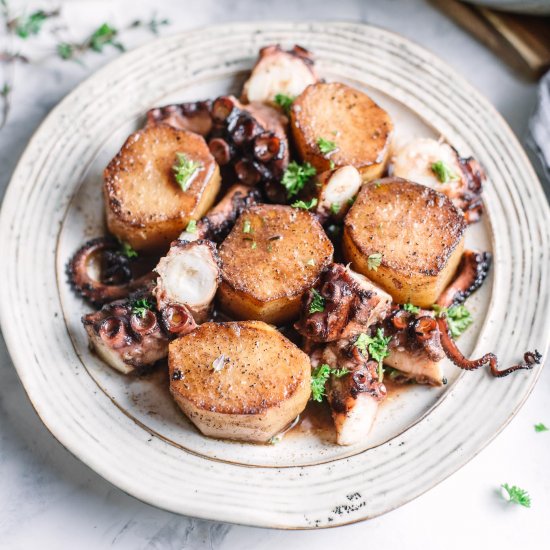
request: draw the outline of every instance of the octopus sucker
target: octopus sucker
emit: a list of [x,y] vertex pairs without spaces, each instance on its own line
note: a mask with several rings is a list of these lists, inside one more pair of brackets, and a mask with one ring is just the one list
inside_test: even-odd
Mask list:
[[462,256],[453,280],[437,300],[437,304],[442,307],[448,307],[454,304],[459,304],[463,302],[474,292],[481,287],[487,276],[492,262],[492,254],[489,252],[483,252],[472,250],[465,250]]
[[[154,277],[151,272],[134,279],[129,259],[120,250],[121,245],[116,239],[109,237],[100,237],[91,240],[84,244],[73,256],[67,266],[67,272],[70,284],[76,292],[95,306],[99,306],[112,301],[125,298],[131,293],[150,284]],[[92,262],[97,259],[100,270],[99,278],[95,278],[90,272]]]
[[157,107],[149,110],[146,116],[146,125],[149,126],[160,124],[166,124],[180,130],[185,130],[199,134],[205,137],[209,134],[212,128],[212,120],[210,112],[212,103],[209,99],[205,101],[200,101],[169,105],[161,107]]

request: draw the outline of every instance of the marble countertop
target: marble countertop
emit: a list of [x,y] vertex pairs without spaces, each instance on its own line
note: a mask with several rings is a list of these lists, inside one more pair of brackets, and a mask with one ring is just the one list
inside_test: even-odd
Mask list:
[[[298,548],[366,547],[420,549],[497,547],[501,550],[523,548],[534,550],[547,548],[550,540],[550,433],[535,433],[533,425],[541,421],[550,426],[550,372],[545,369],[535,390],[514,420],[489,446],[460,471],[418,499],[382,517],[356,525],[314,532],[276,531],[223,524],[178,516],[146,505],[116,489],[76,459],[58,443],[37,418],[16,374],[2,339],[0,344],[0,547],[12,550],[34,548],[125,549],[196,549],[227,550]],[[536,86],[520,79],[490,53],[426,2],[409,0],[341,0],[332,3],[315,0],[281,0],[266,2],[238,0],[91,1],[77,0],[53,3],[45,0],[29,7],[62,6],[62,20],[76,38],[83,37],[105,20],[122,27],[137,18],[149,18],[153,12],[172,21],[162,32],[166,34],[212,23],[243,20],[288,19],[341,19],[363,21],[388,28],[420,43],[444,59],[494,103],[522,141],[536,100]],[[87,54],[84,65],[54,59],[52,36],[39,36],[28,46],[36,64],[16,67],[12,107],[7,125],[0,132],[0,187],[2,194],[28,139],[53,106],[78,83],[118,53]],[[498,486],[506,481],[529,490],[533,503],[531,509],[510,505],[499,498]],[[152,38],[145,30],[125,34],[124,42],[129,49]],[[13,11],[22,9],[30,3],[11,1]]]

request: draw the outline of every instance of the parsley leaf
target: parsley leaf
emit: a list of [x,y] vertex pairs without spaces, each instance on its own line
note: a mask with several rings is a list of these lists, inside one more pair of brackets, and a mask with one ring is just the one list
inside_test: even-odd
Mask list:
[[446,183],[449,181],[457,180],[460,178],[453,172],[452,172],[448,165],[446,165],[443,161],[439,160],[431,165],[432,170],[438,179],[442,183]]
[[294,161],[289,163],[289,164],[283,175],[281,182],[286,189],[288,198],[297,195],[311,178],[317,174],[316,170],[312,165],[307,162],[301,165]]
[[295,97],[290,96],[286,94],[280,93],[276,93],[274,100],[277,105],[282,108],[282,109],[287,115],[290,113],[290,109],[295,99]]
[[48,13],[42,10],[38,10],[25,17],[18,18],[15,22],[15,32],[20,38],[25,39],[33,35],[37,35],[41,30],[43,23],[49,18],[58,14],[58,12],[54,12]]
[[331,208],[330,206],[331,213],[335,215],[339,213],[340,209],[340,204],[338,203],[331,203]]
[[403,305],[403,309],[408,312],[415,314],[417,314],[420,312],[420,308],[410,303],[406,303],[404,304]]
[[542,432],[549,431],[549,428],[547,427],[542,423],[537,423],[539,424],[534,425],[535,432]]
[[364,356],[368,353],[369,357],[378,362],[378,378],[381,383],[383,379],[383,362],[384,358],[388,357],[390,353],[388,347],[389,343],[391,340],[391,336],[384,337],[384,332],[382,328],[378,328],[374,337],[369,336],[365,333],[361,333],[354,344],[361,352]]
[[335,143],[336,142],[330,141],[322,137],[321,137],[317,139],[317,144],[321,153],[324,155],[328,154],[336,150],[338,148],[337,147]]
[[332,369],[328,364],[323,364],[313,370],[311,377],[311,398],[313,401],[322,402],[324,396],[326,395],[325,390],[326,383],[330,376],[332,375],[339,378],[349,373],[349,370],[345,369]]
[[501,485],[505,492],[503,495],[504,498],[510,502],[529,508],[531,507],[531,499],[527,491],[516,486],[510,486],[506,483]]
[[374,253],[370,255],[369,254],[367,261],[367,266],[369,270],[372,270],[377,271],[378,268],[381,264],[382,258],[382,254],[380,253]]
[[308,202],[306,202],[302,200],[295,201],[291,206],[295,208],[299,208],[307,210],[309,210],[313,208],[317,205],[318,201],[317,198],[313,198]]
[[59,43],[56,48],[58,56],[62,59],[67,60],[71,59],[74,55],[74,48],[71,44],[67,43]]
[[323,312],[325,308],[325,300],[317,290],[312,289],[312,293],[313,297],[309,307],[309,313],[312,314],[318,312]]
[[186,154],[182,153],[176,153],[177,161],[172,167],[176,181],[179,184],[183,191],[186,191],[191,183],[197,171],[202,169],[203,165],[200,161],[193,161],[188,158]]
[[147,299],[141,299],[133,302],[132,307],[132,313],[139,316],[143,318],[148,310],[151,310],[153,306]]
[[138,253],[133,248],[130,244],[122,241],[118,241],[120,242],[121,250],[123,255],[130,259],[138,257]]
[[243,233],[251,233],[251,224],[249,220],[245,220],[243,224]]
[[473,322],[473,319],[470,313],[464,305],[457,305],[446,308],[434,304],[432,308],[440,318],[444,314],[446,314],[448,324],[451,335],[455,338],[459,337]]
[[115,38],[118,34],[118,30],[106,23],[104,23],[90,36],[89,43],[89,48],[96,52],[102,52],[104,47],[107,45],[111,45],[124,52],[124,46],[119,42],[115,42]]
[[190,220],[188,223],[188,224],[185,231],[191,233],[195,233],[197,230],[197,224],[196,220]]

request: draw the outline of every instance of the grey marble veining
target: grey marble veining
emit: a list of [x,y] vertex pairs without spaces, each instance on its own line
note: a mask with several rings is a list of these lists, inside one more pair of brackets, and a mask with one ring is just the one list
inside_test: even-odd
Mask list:
[[[75,548],[239,550],[254,549],[360,547],[427,549],[481,548],[485,547],[543,549],[550,539],[550,470],[547,466],[550,453],[550,433],[535,434],[533,424],[543,422],[550,426],[550,374],[546,371],[521,412],[495,441],[466,467],[417,500],[385,516],[362,524],[316,532],[273,531],[185,518],[146,505],[115,488],[77,460],[55,440],[36,416],[16,375],[2,340],[0,353],[0,548],[17,550],[30,548],[53,549]],[[245,1],[177,0],[132,2],[125,0],[115,2],[74,0],[63,2],[63,18],[75,39],[84,36],[104,20],[123,27],[135,18],[150,16],[153,11],[170,18],[173,24],[162,32],[170,33],[218,22],[273,19],[354,19],[390,28],[429,48],[455,68],[495,104],[520,138],[524,136],[536,97],[536,88],[521,80],[490,53],[425,2],[408,0],[340,0],[334,3],[309,0]],[[2,195],[17,161],[31,135],[50,110],[80,81],[118,54],[114,51],[86,56],[84,66],[57,60],[51,55],[54,43],[49,35],[35,39],[28,52],[40,63],[17,67],[12,111],[7,125],[0,133],[0,187]],[[501,482],[515,483],[530,490],[534,507],[529,510],[508,506],[494,494]],[[125,34],[126,47],[133,47],[152,38],[146,31]],[[10,2],[14,10],[24,8],[28,2]],[[44,7],[48,1],[28,5]]]

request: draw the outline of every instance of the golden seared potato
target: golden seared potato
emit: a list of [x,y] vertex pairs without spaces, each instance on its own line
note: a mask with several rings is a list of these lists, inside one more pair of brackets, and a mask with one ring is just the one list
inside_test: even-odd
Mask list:
[[312,164],[320,173],[336,167],[351,165],[358,169],[364,182],[381,176],[385,168],[389,154],[393,125],[388,113],[381,108],[366,94],[342,83],[317,83],[309,86],[303,92],[293,103],[291,109],[291,130],[299,154],[303,160]]
[[[219,190],[221,181],[219,169],[205,141],[200,135],[165,125],[156,125],[140,130],[129,136],[119,153],[113,159],[104,171],[104,197],[108,229],[111,233],[137,250],[154,250],[167,248],[170,242],[175,240],[191,219],[200,219],[211,206]],[[175,166],[180,168],[180,176],[176,174]]]
[[254,319],[276,324],[281,324],[292,320],[299,315],[301,297],[316,281],[324,267],[332,262],[333,246],[315,217],[307,211],[281,205],[258,205],[247,210],[240,216],[231,232],[220,246],[219,253],[222,264],[222,282],[217,293],[221,309],[236,319]]
[[274,328],[262,322],[248,321],[223,323],[204,323],[192,332],[171,342],[169,348],[170,391],[180,408],[205,436],[253,442],[266,442],[280,432],[302,412],[310,396],[310,375],[311,369],[309,357]]
[[446,196],[430,188],[399,178],[386,178],[363,186],[344,221],[343,250],[345,259],[352,264],[353,269],[363,274],[387,291],[397,303],[411,303],[417,306],[428,308],[434,303],[453,277],[463,252],[466,223],[463,215]]

